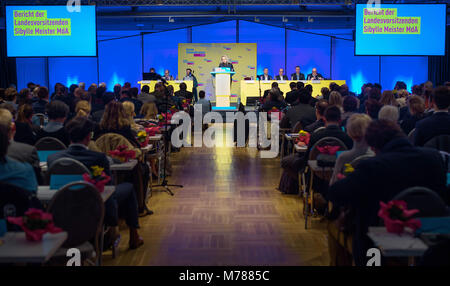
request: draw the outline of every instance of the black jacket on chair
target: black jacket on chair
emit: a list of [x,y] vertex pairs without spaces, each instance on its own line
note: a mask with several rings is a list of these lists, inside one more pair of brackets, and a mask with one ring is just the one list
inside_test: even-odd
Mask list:
[[415,147],[405,137],[392,140],[386,144],[379,154],[374,157],[361,162],[353,173],[333,184],[328,191],[328,196],[334,206],[350,206],[355,213],[355,232],[353,236],[353,255],[357,265],[366,265],[366,250],[373,246],[367,235],[369,226],[379,226],[380,219],[377,214],[380,207],[380,201],[387,202],[400,192],[410,187],[417,186],[427,187],[441,195],[445,201],[446,176],[444,163],[439,153],[435,150]]
[[450,135],[450,114],[447,112],[435,112],[434,114],[416,123],[415,137],[414,144],[417,146],[422,146],[428,141],[434,137],[441,135]]

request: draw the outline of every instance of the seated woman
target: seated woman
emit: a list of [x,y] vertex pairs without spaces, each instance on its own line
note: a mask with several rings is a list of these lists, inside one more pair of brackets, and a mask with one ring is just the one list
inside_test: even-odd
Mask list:
[[10,143],[9,138],[9,132],[7,127],[0,124],[0,182],[1,182],[13,185],[34,193],[37,191],[38,185],[34,170],[30,164],[26,163],[19,162],[7,156],[8,147]]
[[39,126],[33,125],[32,122],[33,110],[31,104],[24,104],[19,106],[17,117],[15,122],[16,128],[16,132],[14,138],[15,141],[31,145],[33,145],[36,143],[37,133],[38,129],[39,131]]
[[351,150],[345,151],[340,154],[337,159],[330,183],[330,185],[337,181],[337,177],[338,173],[342,172],[345,164],[350,163],[355,159],[360,156],[367,155],[375,155],[370,149],[364,139],[365,133],[366,130],[371,121],[371,119],[368,115],[364,114],[353,114],[349,119],[346,126],[347,134],[353,141],[353,146]]
[[409,134],[415,127],[417,122],[425,118],[425,103],[422,97],[414,95],[409,98],[407,102],[409,113],[406,117],[401,123],[401,128],[405,134]]
[[64,122],[66,121],[69,111],[69,107],[63,102],[58,100],[55,100],[47,105],[47,113],[49,120],[48,124],[42,129],[38,131],[37,138],[38,140],[44,137],[53,137],[59,140],[67,146],[70,144],[70,140],[69,135],[67,131],[64,126]]
[[119,134],[123,136],[135,147],[140,147],[140,145],[136,138],[136,134],[131,128],[131,122],[128,120],[122,103],[115,101],[111,101],[106,107],[103,116],[99,125],[93,134],[96,141],[101,135],[108,133],[114,133]]
[[124,101],[123,104],[122,102],[125,114],[125,115],[130,124],[132,130],[137,133],[139,131],[143,129],[143,127],[135,123],[134,118],[136,115],[135,110],[135,106],[133,102],[129,101]]
[[83,116],[89,119],[91,119],[90,117],[91,110],[91,106],[89,102],[85,100],[81,100],[77,102],[75,109],[75,113],[76,113],[75,117]]
[[149,122],[150,123],[158,124],[157,113],[158,115],[158,110],[156,104],[153,102],[147,102],[142,106],[141,111],[142,119]]

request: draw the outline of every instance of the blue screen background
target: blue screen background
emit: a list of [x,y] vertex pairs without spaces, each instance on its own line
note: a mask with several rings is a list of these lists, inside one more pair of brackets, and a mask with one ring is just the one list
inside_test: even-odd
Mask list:
[[426,5],[409,4],[399,5],[387,5],[382,4],[380,8],[397,8],[397,17],[421,17],[421,31],[419,35],[397,34],[363,34],[363,23],[364,9],[368,6],[365,4],[358,4],[356,8],[356,32],[355,36],[356,42],[356,46],[355,55],[445,55],[445,49],[446,10],[446,4]]
[[[81,6],[81,12],[68,12],[66,6],[6,6],[7,51],[9,57],[39,57],[62,56],[96,56],[96,19],[95,6]],[[47,10],[47,18],[71,18],[71,36],[14,36],[14,21],[13,10]]]

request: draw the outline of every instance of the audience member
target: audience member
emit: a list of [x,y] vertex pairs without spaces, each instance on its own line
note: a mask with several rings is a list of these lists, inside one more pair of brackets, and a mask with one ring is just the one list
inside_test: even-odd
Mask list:
[[291,90],[292,91],[290,91],[286,93],[286,97],[285,99],[286,103],[293,105],[298,99],[298,94],[297,85],[295,82],[291,82],[289,85]]
[[14,138],[15,141],[31,145],[35,145],[37,138],[37,132],[39,131],[40,127],[32,124],[32,120],[33,112],[32,106],[29,104],[24,104],[19,107],[17,118],[15,121],[15,126],[16,130]]
[[328,191],[328,197],[333,204],[333,208],[344,206],[350,207],[355,213],[353,224],[355,228],[353,236],[353,248],[352,252],[356,265],[361,266],[366,265],[368,257],[366,256],[367,250],[374,245],[367,235],[369,226],[379,226],[380,219],[377,214],[380,207],[380,201],[388,202],[396,195],[407,188],[415,186],[424,186],[440,194],[445,191],[446,177],[444,164],[439,153],[435,150],[413,147],[397,124],[383,120],[376,120],[371,122],[366,131],[365,140],[376,154],[375,158],[370,158],[361,162],[353,173],[331,185]]
[[316,119],[316,113],[313,107],[309,105],[310,97],[309,93],[304,89],[298,91],[298,104],[292,107],[287,111],[286,116],[289,121],[291,128],[295,127],[297,123],[301,124],[302,129],[307,126],[313,123]]
[[425,118],[425,104],[423,98],[419,96],[415,95],[413,95],[408,99],[407,104],[407,108],[409,109],[409,113],[401,122],[401,129],[406,133],[404,134],[409,134],[415,127],[417,123],[421,120]]
[[32,105],[34,114],[38,113],[45,114],[46,106],[48,103],[49,93],[47,88],[45,87],[38,87],[37,95],[37,99]]
[[325,119],[324,115],[325,111],[329,105],[328,104],[327,100],[321,99],[316,103],[315,111],[316,117],[317,120],[313,123],[309,125],[304,128],[305,131],[311,133],[315,132],[317,129],[325,126]]
[[38,140],[44,137],[51,137],[55,138],[59,140],[67,146],[70,144],[69,134],[68,133],[64,126],[64,122],[66,121],[69,111],[69,107],[65,103],[61,101],[55,100],[47,105],[47,113],[49,120],[46,126],[43,127],[43,129],[39,130],[37,134],[37,140]]
[[378,114],[378,119],[383,120],[391,121],[392,122],[398,124],[399,116],[399,112],[397,107],[390,105],[384,105],[380,110]]

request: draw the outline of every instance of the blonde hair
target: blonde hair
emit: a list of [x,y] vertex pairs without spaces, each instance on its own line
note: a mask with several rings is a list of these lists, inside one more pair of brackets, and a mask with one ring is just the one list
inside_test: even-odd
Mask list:
[[409,96],[409,92],[405,89],[402,89],[397,91],[398,98],[407,98]]
[[382,94],[380,99],[380,103],[384,105],[389,105],[396,106],[398,105],[394,95],[393,91],[389,90],[384,90]]
[[121,104],[123,104],[123,108],[125,112],[125,114],[128,120],[133,121],[133,119],[135,115],[135,107],[133,102],[129,101],[125,101]]
[[144,104],[141,109],[141,114],[145,117],[143,118],[147,120],[152,119],[156,119],[156,115],[158,114],[158,111],[155,103],[151,102],[148,102]]
[[2,108],[0,108],[0,125],[2,125],[6,127],[9,133],[10,129],[11,131],[12,118],[13,118],[11,113],[9,110]]
[[367,128],[369,125],[372,119],[366,114],[353,114],[348,120],[346,127],[347,131],[347,133],[352,139],[356,141],[360,141],[364,138]]
[[123,128],[131,125],[129,121],[126,116],[123,106],[121,102],[111,101],[106,107],[102,118],[100,124],[100,128],[103,130],[119,130]]
[[75,111],[76,113],[76,117],[82,116],[86,117],[90,114],[91,110],[91,106],[89,102],[85,100],[80,100],[76,105]]
[[332,91],[329,95],[329,100],[328,102],[330,106],[334,105],[340,108],[342,108],[343,104],[343,100],[341,95],[340,93],[336,91]]

